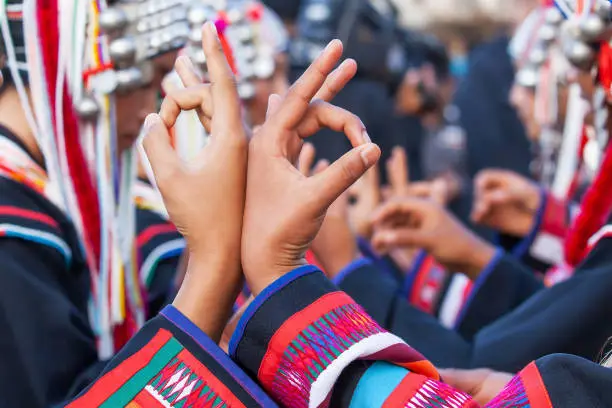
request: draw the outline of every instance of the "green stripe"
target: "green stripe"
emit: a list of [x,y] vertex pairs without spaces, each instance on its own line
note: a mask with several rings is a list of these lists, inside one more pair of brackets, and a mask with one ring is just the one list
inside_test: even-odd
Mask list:
[[116,392],[105,401],[100,408],[108,408],[123,407],[130,403],[145,387],[177,354],[183,350],[183,346],[174,338],[171,338],[153,357],[149,363],[132,377]]

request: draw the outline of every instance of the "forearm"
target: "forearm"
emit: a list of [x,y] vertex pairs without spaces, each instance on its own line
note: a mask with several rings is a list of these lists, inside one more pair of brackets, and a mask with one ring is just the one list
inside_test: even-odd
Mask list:
[[192,251],[188,256],[187,269],[183,283],[173,304],[179,310],[214,341],[218,342],[231,315],[232,307],[243,285],[242,271],[238,254],[228,254],[224,256],[220,253],[212,259],[208,259],[204,256]]

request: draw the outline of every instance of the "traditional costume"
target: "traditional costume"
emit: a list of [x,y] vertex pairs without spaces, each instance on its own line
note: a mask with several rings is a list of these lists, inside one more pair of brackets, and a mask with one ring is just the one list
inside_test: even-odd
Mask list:
[[[29,129],[1,129],[0,148],[1,229],[0,254],[5,263],[2,284],[3,331],[0,351],[5,361],[1,368],[6,387],[3,404],[19,406],[45,406],[60,402],[95,378],[108,360],[139,330],[150,315],[143,283],[138,276],[135,246],[135,222],[131,188],[135,173],[134,151],[118,152],[115,119],[115,95],[147,85],[152,73],[151,58],[182,47],[188,34],[186,11],[181,1],[116,2],[109,7],[104,0],[79,4],[54,0],[26,1],[11,0],[0,5],[0,27],[7,60],[5,70],[20,98]],[[39,161],[15,133],[33,133],[43,157]]]

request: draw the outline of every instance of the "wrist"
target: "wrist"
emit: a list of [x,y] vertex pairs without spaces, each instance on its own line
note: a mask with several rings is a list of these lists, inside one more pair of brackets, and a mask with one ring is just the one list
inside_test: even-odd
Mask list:
[[226,323],[230,316],[232,307],[237,296],[243,285],[242,273],[239,258],[235,256],[233,262],[228,261],[226,257],[216,256],[203,257],[202,253],[190,251],[184,280],[173,303],[176,308],[211,338],[215,341],[219,340]]
[[284,259],[278,257],[267,259],[244,261],[244,273],[251,293],[255,296],[259,295],[263,290],[288,273],[299,267],[308,264],[303,256],[300,258]]
[[472,280],[477,279],[480,274],[493,259],[496,253],[496,248],[478,237],[474,236],[474,242],[469,251],[469,255],[466,264],[463,269],[463,272]]

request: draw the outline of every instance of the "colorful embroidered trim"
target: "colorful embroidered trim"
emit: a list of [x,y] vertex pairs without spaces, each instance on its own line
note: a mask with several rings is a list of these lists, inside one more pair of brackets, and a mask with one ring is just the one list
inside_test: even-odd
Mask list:
[[145,282],[146,286],[149,287],[154,276],[155,276],[154,272],[159,262],[174,257],[180,256],[186,248],[186,242],[183,238],[179,238],[164,243],[153,250],[143,261],[139,271],[141,282]]
[[72,258],[72,253],[66,242],[54,234],[35,229],[33,229],[11,224],[0,224],[0,236],[15,238],[18,238],[47,246],[57,250],[64,258],[67,265],[70,265]]
[[411,304],[428,314],[435,314],[437,303],[441,295],[447,275],[443,268],[440,267],[431,256],[426,255],[419,263],[419,267],[414,273],[413,282],[407,293],[408,299]]
[[486,405],[487,408],[500,408],[504,407],[521,408],[551,408],[553,407],[536,364],[532,362],[516,376],[512,380],[497,397]]
[[144,347],[124,361],[114,369],[103,376],[83,395],[66,407],[71,408],[100,407],[104,408],[119,407],[167,407],[171,406],[180,408],[199,407],[245,407],[224,385],[174,338],[169,331],[161,329]]
[[453,388],[441,382],[432,380],[423,376],[412,373],[408,373],[394,392],[384,403],[383,408],[393,408],[397,407],[416,408],[477,408],[478,404],[471,399],[468,395]]
[[286,321],[271,339],[258,372],[258,378],[263,387],[282,405],[296,407],[320,406],[325,404],[336,380],[344,368],[356,359],[380,359],[389,361],[421,373],[437,377],[437,372],[425,358],[408,346],[400,339],[384,330],[358,305],[349,296],[342,292],[333,292],[322,297]]
[[0,216],[18,217],[38,222],[43,223],[53,228],[59,229],[59,225],[57,221],[48,215],[33,211],[17,207],[11,206],[0,206]]

